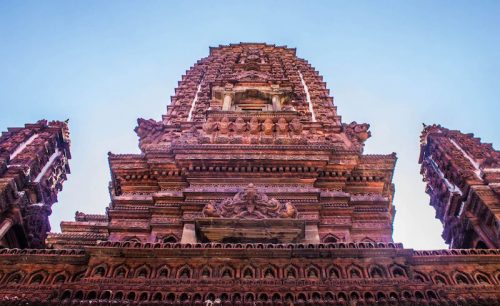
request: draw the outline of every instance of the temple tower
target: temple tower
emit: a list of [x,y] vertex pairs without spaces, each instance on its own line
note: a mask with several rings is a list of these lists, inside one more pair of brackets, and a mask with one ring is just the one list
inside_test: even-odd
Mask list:
[[[62,233],[49,233],[46,250],[0,249],[0,305],[211,305],[235,306],[277,305],[500,305],[500,250],[412,250],[392,241],[392,223],[394,216],[392,177],[396,161],[395,154],[364,155],[362,146],[370,135],[368,124],[343,123],[321,76],[304,60],[297,57],[293,48],[254,43],[212,47],[209,56],[199,61],[183,76],[161,121],[139,119],[136,130],[141,154],[109,154],[111,203],[103,215],[92,215],[77,211],[74,222],[61,222]],[[497,173],[481,163],[482,180],[493,180]]]
[[451,248],[500,248],[500,152],[493,149],[492,145],[481,143],[480,139],[471,134],[464,134],[459,131],[449,130],[438,125],[424,126],[421,138],[421,152],[420,156],[421,170],[424,180],[427,184],[426,191],[430,196],[430,203],[436,210],[436,216],[444,226],[443,237]]
[[[209,242],[360,242],[391,242],[394,211],[392,178],[396,159],[395,154],[381,155],[362,155],[363,143],[370,135],[368,124],[342,123],[322,77],[304,60],[297,58],[294,49],[262,44],[240,44],[211,48],[209,56],[199,61],[182,78],[166,114],[161,121],[139,119],[137,130],[142,154],[109,154],[109,161],[112,175],[111,188],[112,201],[106,216],[89,216],[79,213],[76,223],[66,222],[62,224],[63,234],[50,236],[49,241],[56,247],[68,246],[77,241],[64,237],[66,232],[79,236],[78,243],[95,244],[97,240],[155,242],[168,240],[186,243]],[[79,230],[82,222],[88,222],[89,227]]]
[[7,132],[1,133],[0,142],[0,246],[12,248],[40,248],[44,246],[47,233],[51,230],[48,217],[51,213],[51,207],[57,200],[57,194],[62,188],[63,183],[69,170],[68,160],[70,156],[69,145],[69,131],[66,123],[55,121],[49,122],[42,120],[34,124],[27,124],[22,128],[9,128]]

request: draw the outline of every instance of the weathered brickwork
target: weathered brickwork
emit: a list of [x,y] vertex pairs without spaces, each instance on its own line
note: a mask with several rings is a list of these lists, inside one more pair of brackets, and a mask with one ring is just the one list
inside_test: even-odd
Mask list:
[[12,248],[41,248],[45,246],[46,233],[51,230],[48,217],[51,213],[51,207],[57,200],[57,194],[62,188],[63,183],[69,170],[68,161],[70,157],[69,144],[69,134],[67,124],[63,122],[41,120],[34,124],[28,124],[21,128],[9,128],[7,132],[1,133],[0,142],[0,246]]
[[392,226],[394,215],[392,178],[396,161],[396,154],[364,155],[363,144],[370,137],[369,124],[342,123],[322,78],[306,61],[296,57],[294,49],[263,44],[239,44],[212,48],[208,57],[198,61],[182,78],[162,121],[139,119],[136,130],[141,154],[109,154],[111,203],[102,216],[76,212],[75,221],[61,223],[62,233],[50,233],[46,239],[47,249],[0,249],[0,301],[5,304],[88,305],[312,305],[494,305],[500,302],[500,249],[414,251],[392,241]]
[[458,131],[449,130],[440,126],[425,126],[421,139],[421,171],[427,184],[427,192],[432,198],[430,204],[436,209],[436,215],[444,225],[443,239],[453,248],[500,248],[500,152],[493,149],[492,145],[482,143],[471,134],[464,134]]

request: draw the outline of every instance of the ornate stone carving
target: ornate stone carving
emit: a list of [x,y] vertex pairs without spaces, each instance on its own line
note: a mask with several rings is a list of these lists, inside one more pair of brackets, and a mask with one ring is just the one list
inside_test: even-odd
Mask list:
[[301,134],[303,130],[303,126],[299,119],[297,118],[293,118],[289,125],[291,132],[296,135],[300,135]]
[[265,135],[272,135],[273,133],[274,128],[274,124],[271,118],[267,118],[264,122],[263,125],[263,131]]
[[276,128],[278,136],[288,136],[288,124],[285,118],[281,117],[278,119],[278,123],[276,124]]
[[364,141],[366,141],[371,135],[371,134],[368,130],[370,126],[370,125],[365,123],[363,124],[358,124],[358,123],[354,121],[349,124],[343,124],[343,128],[345,133],[347,136],[353,143],[356,147],[359,147],[363,145]]
[[257,188],[253,184],[249,184],[244,190],[237,193],[234,197],[226,199],[219,203],[211,200],[203,209],[203,216],[208,217],[239,218],[248,219],[286,218],[297,218],[298,214],[297,210],[291,202],[281,203],[277,200],[269,197],[263,193],[258,192]]

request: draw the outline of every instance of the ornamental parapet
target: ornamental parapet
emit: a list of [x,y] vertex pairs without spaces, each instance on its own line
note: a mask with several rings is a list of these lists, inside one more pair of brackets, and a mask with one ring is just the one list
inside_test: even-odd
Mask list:
[[275,244],[273,243],[197,243],[193,244],[189,243],[147,243],[124,241],[119,241],[115,242],[111,241],[101,241],[97,243],[97,247],[131,248],[158,249],[403,249],[403,243],[386,243],[382,242],[374,243],[357,242],[347,243],[322,243],[316,244],[294,243]]

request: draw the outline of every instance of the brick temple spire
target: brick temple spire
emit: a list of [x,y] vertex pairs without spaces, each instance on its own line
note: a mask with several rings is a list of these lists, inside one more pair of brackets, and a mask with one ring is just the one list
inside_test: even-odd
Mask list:
[[495,150],[492,145],[483,143],[472,134],[464,134],[459,131],[449,130],[438,125],[424,126],[421,138],[421,152],[420,156],[421,170],[424,180],[427,184],[426,192],[431,196],[430,203],[436,210],[436,216],[444,225],[443,237],[451,248],[500,248],[500,152]]
[[258,43],[244,43],[211,48],[208,57],[200,60],[183,76],[162,121],[139,119],[136,130],[141,154],[108,154],[111,175],[110,190],[111,202],[102,215],[75,213],[75,220],[61,223],[62,233],[49,233],[45,250],[0,250],[0,306],[16,303],[39,305],[43,300],[48,305],[245,305],[498,305],[500,298],[500,250],[450,250],[414,251],[392,241],[392,226],[395,213],[393,175],[396,162],[396,154],[367,155],[363,153],[364,142],[371,136],[368,124],[342,123],[326,85],[318,72],[290,48]]
[[68,127],[66,122],[40,120],[34,124],[27,124],[21,128],[9,128],[7,132],[3,132],[0,139],[0,245],[4,247],[16,248],[42,248],[45,244],[45,239],[50,228],[48,217],[51,213],[51,207],[57,200],[57,193],[62,189],[62,185],[66,178],[66,174],[70,171],[68,163],[70,156],[70,144]]

